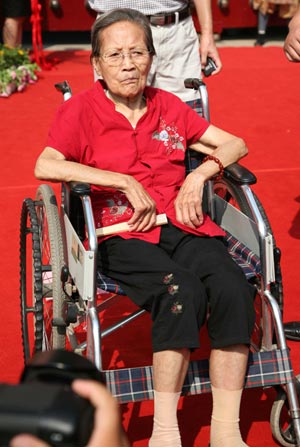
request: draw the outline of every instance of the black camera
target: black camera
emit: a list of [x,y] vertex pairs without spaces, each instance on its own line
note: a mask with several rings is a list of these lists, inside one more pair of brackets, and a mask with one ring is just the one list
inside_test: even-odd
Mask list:
[[209,57],[207,57],[207,61],[206,66],[202,69],[204,76],[208,77],[209,76],[211,75],[213,71],[215,71],[217,67],[213,59]]
[[32,434],[54,447],[83,447],[87,444],[93,430],[94,418],[94,408],[88,400],[81,397],[71,390],[71,382],[77,378],[95,380],[104,384],[104,378],[100,371],[87,359],[69,351],[59,350],[54,350],[37,353],[26,365],[21,376],[20,384],[14,385],[0,384],[0,447],[8,447],[10,440],[16,435],[22,433]]

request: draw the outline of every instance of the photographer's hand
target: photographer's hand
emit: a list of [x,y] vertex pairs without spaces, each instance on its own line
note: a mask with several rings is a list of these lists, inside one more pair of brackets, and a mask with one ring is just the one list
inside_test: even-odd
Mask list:
[[[81,396],[89,400],[95,408],[95,412],[94,429],[88,444],[86,447],[131,447],[122,427],[118,403],[104,385],[94,381],[80,379],[73,382],[72,387],[75,392]],[[50,447],[48,444],[30,435],[22,434],[14,437],[11,442],[9,447]]]
[[72,385],[73,390],[81,396],[88,399],[96,409],[95,415],[94,428],[92,435],[87,447],[130,447],[130,444],[124,432],[122,427],[118,402],[106,388],[105,386],[96,382],[85,380],[75,380]]
[[9,447],[51,447],[46,443],[35,437],[31,435],[23,434],[14,437],[11,441],[9,445]]

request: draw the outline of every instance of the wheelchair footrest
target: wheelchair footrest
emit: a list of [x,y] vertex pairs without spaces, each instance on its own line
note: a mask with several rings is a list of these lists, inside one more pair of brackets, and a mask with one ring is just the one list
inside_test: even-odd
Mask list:
[[[250,353],[245,384],[245,388],[269,387],[288,383],[293,381],[294,375],[291,363],[289,351],[277,349],[276,350],[254,353]],[[124,403],[154,399],[153,398],[152,366],[142,366],[144,367],[124,368],[117,370],[107,370],[103,371],[106,381],[108,387],[120,403]],[[193,395],[211,392],[209,373],[209,361],[206,359],[190,362],[188,371],[182,392],[183,395]]]

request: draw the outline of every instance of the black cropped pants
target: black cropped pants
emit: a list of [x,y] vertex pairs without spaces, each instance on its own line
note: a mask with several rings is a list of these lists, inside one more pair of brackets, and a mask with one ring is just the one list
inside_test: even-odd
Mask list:
[[151,313],[153,323],[152,330],[153,352],[171,349],[189,348],[194,349],[199,347],[199,330],[207,319],[208,331],[212,348],[221,348],[235,344],[249,344],[255,320],[254,302],[255,290],[248,282],[240,267],[232,260],[221,238],[199,237],[186,233],[170,224],[162,226],[160,242],[156,245],[136,239],[125,240],[120,237],[113,237],[99,244],[98,261],[98,268],[108,276],[116,280],[135,304]]

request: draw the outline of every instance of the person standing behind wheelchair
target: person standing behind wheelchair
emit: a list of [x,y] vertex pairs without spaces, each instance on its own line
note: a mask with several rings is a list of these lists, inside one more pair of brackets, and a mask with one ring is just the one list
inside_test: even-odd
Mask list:
[[[201,107],[198,93],[192,89],[186,89],[183,84],[186,78],[201,77],[201,68],[204,68],[207,62],[207,57],[211,57],[215,61],[216,69],[214,75],[220,72],[222,65],[214,40],[211,4],[211,0],[168,0],[88,0],[89,6],[100,15],[113,9],[122,8],[130,8],[138,10],[148,17],[152,31],[154,46],[156,50],[148,77],[148,85],[170,91],[194,108]],[[192,2],[195,8],[200,26],[200,44],[191,13]]]
[[13,48],[17,48],[22,46],[23,31],[23,24],[26,19],[30,16],[31,11],[30,0],[2,0],[1,4],[2,12],[1,10],[4,20],[2,31],[2,35],[3,43],[9,47]]
[[[177,418],[177,406],[189,363],[191,350],[199,348],[199,330],[206,321],[211,343],[210,370],[213,404],[210,438],[211,447],[245,447],[239,428],[240,401],[244,384],[251,336],[255,318],[253,302],[255,291],[228,253],[223,241],[224,232],[202,210],[202,197],[205,182],[216,175],[222,176],[225,167],[246,155],[247,148],[243,140],[209,123],[174,94],[145,85],[155,51],[148,18],[138,11],[130,9],[117,9],[100,16],[93,25],[91,62],[99,77],[92,88],[74,96],[60,106],[50,127],[47,145],[38,158],[35,167],[35,176],[46,181],[76,181],[90,183],[92,187],[91,197],[96,227],[127,222],[131,230],[99,239],[98,268],[117,281],[135,304],[149,311],[153,321],[152,332],[154,399],[154,423],[149,447],[182,447]],[[186,148],[191,146],[206,155],[201,165],[186,177],[184,160]],[[156,226],[156,215],[166,213],[168,224]]]

